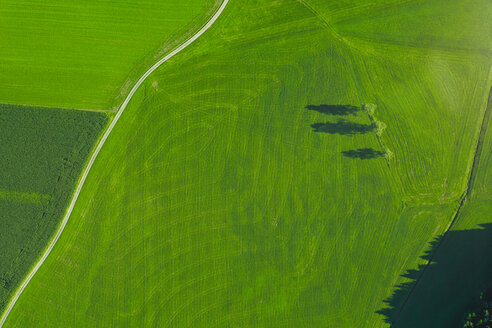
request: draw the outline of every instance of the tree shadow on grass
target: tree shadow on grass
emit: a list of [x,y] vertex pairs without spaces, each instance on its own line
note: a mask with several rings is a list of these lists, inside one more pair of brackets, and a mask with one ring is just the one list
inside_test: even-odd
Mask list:
[[374,127],[369,124],[365,124],[353,123],[346,120],[341,119],[334,123],[330,122],[322,123],[316,123],[311,125],[315,132],[322,133],[334,134],[347,135],[362,134],[373,131]]
[[431,249],[421,258],[432,261],[429,266],[422,265],[416,270],[410,270],[402,276],[411,280],[397,286],[392,296],[384,301],[388,306],[376,312],[385,316],[384,320],[394,328],[461,328],[467,312],[474,309],[479,302],[479,296],[492,282],[492,224],[480,225],[481,229],[454,231],[449,231],[436,252],[434,252],[441,241],[437,239],[431,243]]
[[380,151],[378,151],[371,148],[360,148],[356,150],[342,151],[342,154],[347,157],[352,158],[363,159],[361,160],[368,159],[372,159],[384,156],[386,152]]
[[306,109],[315,111],[328,115],[339,115],[343,116],[348,115],[356,115],[356,114],[361,108],[355,106],[349,105],[332,105],[322,104],[320,105],[310,105],[306,106]]

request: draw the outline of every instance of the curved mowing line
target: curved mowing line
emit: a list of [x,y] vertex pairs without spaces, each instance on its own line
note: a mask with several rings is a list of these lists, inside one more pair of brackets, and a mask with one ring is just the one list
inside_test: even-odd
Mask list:
[[222,13],[229,1],[230,0],[223,0],[221,5],[209,20],[200,30],[171,52],[162,58],[146,71],[139,79],[133,87],[120,107],[115,117],[101,139],[91,157],[83,173],[66,213],[58,230],[40,259],[33,268],[17,290],[7,307],[0,320],[0,328],[3,326],[7,318],[18,299],[33,277],[47,258],[57,242],[65,227],[69,219],[82,188],[95,160],[108,137],[135,93],[148,76],[164,63],[187,47],[201,36],[205,31],[209,29]]

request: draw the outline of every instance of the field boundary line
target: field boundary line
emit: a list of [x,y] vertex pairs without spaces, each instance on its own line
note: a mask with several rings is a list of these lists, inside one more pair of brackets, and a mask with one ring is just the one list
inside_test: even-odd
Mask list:
[[0,320],[0,328],[4,325],[11,311],[22,293],[49,255],[59,239],[69,219],[77,200],[81,190],[92,167],[101,149],[124,111],[136,92],[146,79],[151,74],[164,63],[182,51],[195,41],[211,27],[222,13],[230,0],[223,0],[219,7],[208,21],[195,33],[169,53],[163,57],[153,65],[138,79],[121,105],[113,119],[102,137],[99,141],[80,179],[75,192],[68,207],[64,217],[55,235],[52,239],[41,257],[18,288],[9,303]]
[[[476,168],[479,161],[482,150],[483,142],[485,138],[488,122],[490,118],[490,113],[492,105],[492,87],[491,85],[486,104],[486,108],[482,120],[478,138],[473,157],[472,165],[470,170],[465,189],[460,198],[458,207],[454,214],[450,223],[442,235],[427,262],[424,266],[404,300],[397,313],[396,314],[394,322],[396,323],[399,317],[419,283],[423,277],[427,269],[432,263],[433,260],[440,248],[444,243],[448,234],[458,219],[464,206],[470,195],[470,192],[476,176]],[[492,76],[492,67],[489,73],[489,83]]]

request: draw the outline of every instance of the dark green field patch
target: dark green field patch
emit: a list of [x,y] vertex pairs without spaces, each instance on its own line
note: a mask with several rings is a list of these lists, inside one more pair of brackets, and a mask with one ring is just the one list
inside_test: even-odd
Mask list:
[[53,233],[67,205],[81,171],[94,144],[109,118],[104,114],[95,112],[23,107],[8,105],[0,105],[0,279],[0,307],[4,306],[8,299],[39,255]]

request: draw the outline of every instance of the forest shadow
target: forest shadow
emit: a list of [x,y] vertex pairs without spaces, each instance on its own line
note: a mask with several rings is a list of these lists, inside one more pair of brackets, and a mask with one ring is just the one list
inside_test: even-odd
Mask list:
[[344,119],[340,119],[335,123],[330,122],[322,123],[315,123],[311,125],[315,132],[322,133],[334,134],[347,135],[362,134],[373,131],[374,127],[370,124],[362,124],[350,122]]
[[374,159],[379,157],[383,157],[386,153],[382,151],[378,151],[371,148],[360,148],[356,150],[342,151],[342,154],[347,157],[352,158],[363,159],[361,160],[368,159]]
[[[410,281],[397,285],[393,295],[384,301],[388,307],[377,311],[392,328],[461,328],[467,312],[473,310],[478,303],[480,294],[492,283],[492,224],[482,224],[479,229],[456,231],[449,231],[438,248],[441,239],[434,240],[431,244],[430,250],[421,258],[431,262],[429,266],[422,265],[416,270],[410,270],[401,276],[411,279]],[[417,285],[414,284],[421,275]],[[408,297],[410,291],[412,296]]]
[[332,105],[322,104],[320,105],[309,105],[305,107],[306,109],[315,111],[328,115],[338,115],[342,116],[349,115],[354,115],[362,108],[350,105]]

